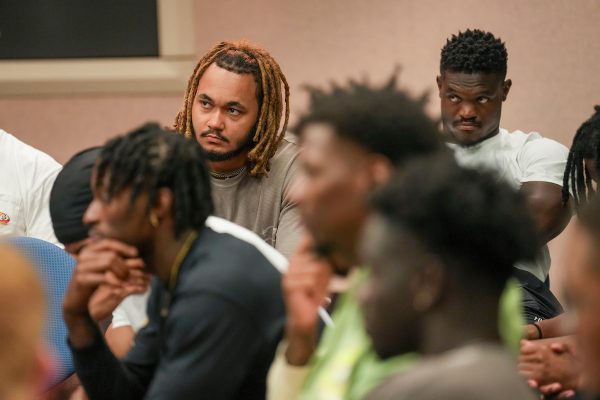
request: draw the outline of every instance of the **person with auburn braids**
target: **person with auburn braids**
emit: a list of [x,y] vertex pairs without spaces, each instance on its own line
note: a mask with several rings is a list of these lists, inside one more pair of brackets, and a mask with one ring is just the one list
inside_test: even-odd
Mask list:
[[211,179],[215,209],[215,215],[230,220],[255,232],[284,255],[289,256],[296,246],[299,238],[298,226],[299,218],[296,206],[287,196],[297,170],[298,145],[286,133],[289,116],[289,86],[280,66],[267,51],[247,42],[221,42],[200,59],[189,81],[182,108],[177,116],[174,129],[187,138],[194,138],[206,152]]

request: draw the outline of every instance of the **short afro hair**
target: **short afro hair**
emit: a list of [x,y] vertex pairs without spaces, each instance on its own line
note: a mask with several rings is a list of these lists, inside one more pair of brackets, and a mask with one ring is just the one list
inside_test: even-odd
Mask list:
[[372,199],[373,210],[390,224],[392,230],[408,233],[419,241],[426,250],[439,257],[449,271],[468,287],[476,282],[485,283],[478,289],[502,291],[506,281],[513,274],[513,265],[519,261],[533,261],[539,253],[539,241],[533,220],[527,209],[522,195],[504,182],[499,181],[493,172],[460,167],[453,158],[440,154],[417,159],[407,164],[387,185],[376,192]]
[[329,92],[309,87],[310,101],[309,111],[300,118],[294,130],[301,137],[306,126],[315,123],[329,124],[333,127],[337,136],[350,141],[372,152],[386,156],[395,165],[400,165],[412,157],[431,153],[442,148],[436,123],[424,112],[428,97],[424,95],[417,99],[413,99],[404,91],[397,88],[397,73],[393,75],[383,87],[375,88],[363,82],[350,81],[344,88],[334,84]]
[[477,29],[471,30],[469,29],[464,32],[460,32],[447,40],[446,45],[441,49],[440,71],[443,75],[444,71],[464,73],[493,73],[500,74],[505,78],[507,70],[507,51],[504,42],[499,38],[494,37],[492,33]]

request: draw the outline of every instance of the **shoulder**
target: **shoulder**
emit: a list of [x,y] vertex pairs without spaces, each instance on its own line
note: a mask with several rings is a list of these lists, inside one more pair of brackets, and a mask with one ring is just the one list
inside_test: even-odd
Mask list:
[[507,352],[499,346],[476,346],[472,348],[455,350],[443,355],[424,360],[408,371],[397,375],[388,380],[378,391],[382,398],[410,398],[418,394],[421,399],[435,399],[439,398],[454,399],[505,398],[499,395],[511,393],[515,399],[530,399],[530,393],[524,382],[514,370],[513,362]]
[[244,249],[247,252],[252,253],[258,258],[264,259],[265,262],[270,265],[279,272],[286,272],[288,263],[286,258],[274,248],[265,242],[262,238],[252,231],[225,219],[213,216],[209,216],[206,221],[205,226],[215,233],[221,236],[221,241],[225,244],[234,246],[240,250]]
[[298,157],[301,148],[297,141],[297,138],[292,134],[287,133],[281,142],[275,154],[270,161],[270,169],[271,173],[279,174],[283,173],[285,175],[289,169],[294,166]]
[[532,132],[526,133],[518,130],[511,133],[506,132],[506,137],[514,147],[518,148],[519,152],[519,157],[548,158],[548,157],[557,159],[559,161],[566,161],[569,151],[567,147],[555,140],[544,137],[537,132]]
[[53,169],[58,171],[61,167],[59,163],[55,161],[52,157],[45,153],[21,141],[14,136],[0,129],[0,140],[2,152],[8,156],[12,155],[22,163],[36,163],[40,167]]
[[287,261],[284,256],[261,239],[254,233],[236,224],[223,219],[211,216],[207,220],[204,228],[200,231],[199,236],[190,254],[182,267],[182,274],[186,273],[186,279],[182,280],[182,290],[194,292],[209,292],[228,297],[235,296],[236,299],[254,297],[261,293],[266,296],[270,296],[279,289],[281,274],[287,267]]

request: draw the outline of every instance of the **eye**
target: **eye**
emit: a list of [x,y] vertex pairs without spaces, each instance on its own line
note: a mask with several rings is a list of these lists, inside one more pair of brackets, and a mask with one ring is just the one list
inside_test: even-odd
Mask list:
[[209,109],[211,107],[211,103],[210,102],[206,100],[200,99],[199,102],[202,108],[207,109]]
[[453,103],[457,103],[460,102],[460,98],[457,96],[453,94],[451,94],[447,96],[448,100]]
[[479,97],[478,99],[478,103],[482,104],[486,104],[485,103],[489,102],[489,98],[485,97]]
[[240,110],[233,108],[229,108],[228,111],[228,113],[234,116],[237,116],[241,114]]

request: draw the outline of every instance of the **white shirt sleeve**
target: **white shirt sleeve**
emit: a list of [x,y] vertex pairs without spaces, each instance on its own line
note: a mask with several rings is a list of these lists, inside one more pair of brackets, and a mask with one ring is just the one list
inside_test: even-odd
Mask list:
[[145,292],[145,293],[137,295],[131,295],[125,298],[113,312],[112,319],[112,327],[113,329],[121,327],[130,326],[136,333],[147,324],[148,320],[146,311],[147,303],[149,297],[150,289]]
[[556,184],[563,187],[563,178],[569,151],[565,146],[553,140],[544,138],[530,141],[524,145],[518,156],[517,161],[522,171],[521,178],[521,183],[532,182],[547,182]]
[[61,169],[61,165],[48,155],[26,144],[22,144],[18,149],[17,159],[20,164],[21,185],[23,196],[23,215],[26,236],[38,238],[61,246],[55,236],[50,216],[49,207],[49,200],[50,194],[55,178]]

